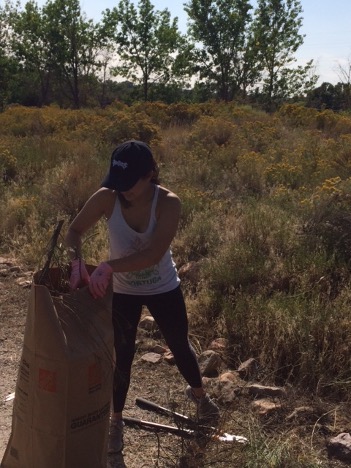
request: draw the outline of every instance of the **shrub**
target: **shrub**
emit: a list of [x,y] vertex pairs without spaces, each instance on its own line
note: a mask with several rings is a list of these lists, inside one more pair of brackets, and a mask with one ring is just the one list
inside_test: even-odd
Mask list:
[[192,205],[190,213],[187,214],[187,222],[185,225],[184,213],[182,219],[182,228],[174,244],[174,251],[177,257],[177,263],[183,264],[193,260],[197,261],[207,257],[211,254],[218,244],[221,227],[221,220],[217,213],[213,211],[210,203],[210,207],[206,209],[197,209]]
[[9,149],[1,149],[1,146],[0,148],[0,172],[3,181],[8,181],[14,179],[16,175],[17,171],[17,158],[11,153]]
[[[190,260],[199,261],[199,282],[186,290],[188,307],[199,338],[199,348],[219,334],[229,338],[233,366],[253,355],[261,360],[267,382],[299,382],[314,391],[346,395],[351,385],[347,374],[351,346],[349,313],[350,259],[351,139],[349,135],[349,117],[294,105],[283,106],[277,114],[269,115],[235,104],[207,102],[199,105],[143,103],[127,106],[116,103],[105,109],[69,111],[55,108],[33,109],[13,107],[0,114],[0,170],[7,180],[0,181],[1,205],[0,247],[2,251],[11,251],[29,264],[42,266],[53,229],[59,219],[65,220],[62,236],[70,221],[93,191],[97,189],[108,167],[112,147],[125,139],[138,138],[151,144],[161,168],[161,176],[167,186],[182,199],[182,214],[178,234],[172,246],[178,266]],[[90,263],[97,263],[108,256],[106,224],[102,219],[87,235],[83,247],[84,256]],[[66,262],[67,256],[60,237],[58,253]]]
[[339,177],[325,180],[321,185],[317,187],[307,202],[308,206],[305,213],[305,217],[306,221],[304,231],[311,243],[323,244],[330,256],[336,254],[338,259],[350,265],[351,259],[351,218],[350,214],[351,206],[351,178],[344,181]]
[[253,151],[248,153],[244,153],[238,157],[236,166],[240,185],[243,189],[255,194],[263,194],[265,187],[265,169],[267,164],[263,156],[259,153]]
[[9,196],[9,192],[6,196],[10,197],[6,200],[6,204],[3,205],[2,211],[3,221],[1,227],[2,235],[9,236],[13,236],[18,230],[22,230],[26,226],[28,217],[33,210],[37,202],[37,198],[35,197],[23,195],[18,194],[17,196]]
[[300,105],[294,104],[285,104],[280,107],[278,114],[282,119],[285,122],[294,127],[310,127],[315,121],[318,111],[315,109],[310,108],[306,108]]
[[82,158],[75,158],[69,161],[64,161],[53,168],[46,171],[45,180],[42,186],[42,212],[44,217],[49,216],[54,211],[60,215],[65,215],[71,220],[75,217],[88,199],[99,187],[104,174],[94,158],[87,155]]
[[201,112],[198,106],[193,104],[177,103],[173,103],[168,106],[167,110],[168,120],[169,124],[176,125],[188,125],[192,124],[198,120],[201,114]]
[[132,113],[128,114],[122,113],[117,113],[114,120],[105,127],[103,134],[103,138],[114,145],[133,138],[139,140],[144,141],[149,144],[153,141],[158,141],[158,133],[159,129],[145,113]]
[[223,119],[206,116],[200,118],[198,122],[193,126],[188,139],[187,145],[191,146],[195,143],[200,144],[210,155],[220,147],[229,144],[237,133],[235,124],[232,123]]

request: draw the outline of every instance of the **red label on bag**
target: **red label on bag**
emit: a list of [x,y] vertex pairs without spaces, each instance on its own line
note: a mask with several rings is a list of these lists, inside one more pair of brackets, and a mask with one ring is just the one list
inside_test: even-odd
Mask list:
[[57,392],[57,372],[39,368],[39,379],[38,384],[39,388],[45,391],[51,392],[53,393]]

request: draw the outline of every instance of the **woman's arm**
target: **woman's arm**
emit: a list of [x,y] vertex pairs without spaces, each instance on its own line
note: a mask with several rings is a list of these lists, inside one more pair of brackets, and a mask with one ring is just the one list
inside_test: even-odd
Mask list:
[[94,193],[89,199],[70,225],[65,238],[65,242],[71,259],[81,257],[81,253],[82,237],[86,232],[90,228],[97,223],[100,218],[107,215],[110,211],[115,199],[115,194],[110,190],[103,188]]

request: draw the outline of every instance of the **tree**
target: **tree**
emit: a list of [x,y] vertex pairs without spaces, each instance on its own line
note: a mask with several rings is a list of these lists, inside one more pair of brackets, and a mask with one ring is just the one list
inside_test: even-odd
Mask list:
[[178,18],[171,20],[169,10],[156,11],[149,0],[140,0],[137,9],[130,0],[121,0],[116,9],[104,11],[103,23],[106,31],[115,46],[119,63],[113,68],[115,76],[120,76],[142,85],[144,101],[148,100],[150,83],[167,83],[170,79],[178,45],[181,37],[177,27]]
[[25,78],[30,76],[31,88],[38,88],[40,96],[37,103],[38,105],[47,104],[51,74],[51,70],[49,60],[49,51],[44,22],[41,10],[34,1],[30,1],[25,4],[23,11],[15,10],[10,17],[10,22],[12,30],[11,41],[12,50],[22,67],[22,80],[27,82],[27,86],[29,84]]
[[231,100],[241,89],[244,95],[248,87],[253,84],[259,75],[259,71],[256,66],[256,49],[252,37],[250,28],[251,16],[249,12],[252,8],[248,0],[191,0],[184,6],[189,18],[189,34],[192,40],[200,44],[195,53],[195,61],[194,72],[198,72],[200,81],[211,83],[219,98],[226,101]]
[[43,16],[45,24],[49,58],[49,67],[55,71],[56,83],[63,94],[69,97],[72,101],[75,108],[79,108],[81,104],[80,89],[81,82],[92,72],[93,67],[97,65],[96,53],[99,45],[98,42],[99,36],[97,29],[92,20],[87,20],[81,12],[79,0],[49,0],[43,8]]
[[8,84],[9,80],[8,65],[7,47],[6,32],[5,34],[6,28],[6,15],[3,7],[0,6],[0,110],[2,110],[5,104],[7,96]]
[[351,58],[348,57],[345,64],[343,65],[339,63],[337,70],[339,81],[338,85],[342,88],[342,92],[344,99],[344,109],[351,109]]
[[274,110],[276,104],[282,99],[288,98],[288,94],[294,91],[293,82],[299,83],[299,92],[301,92],[301,86],[305,81],[308,89],[315,84],[317,77],[310,77],[310,72],[313,66],[312,60],[304,67],[294,69],[290,66],[296,61],[294,54],[303,43],[304,36],[298,33],[302,24],[302,8],[299,0],[258,0],[258,5],[255,11],[255,18],[253,24],[253,29],[256,43],[259,50],[259,57],[264,70],[263,83],[261,92],[265,97],[265,102],[267,110]]
[[322,110],[326,109],[330,109],[334,111],[340,111],[349,109],[348,105],[350,93],[350,87],[347,83],[343,83],[339,82],[334,85],[327,82],[323,82],[320,86],[310,91],[307,96],[306,102],[306,106],[316,108]]
[[18,65],[11,52],[10,42],[11,34],[11,30],[9,18],[15,10],[11,3],[6,1],[4,6],[0,6],[0,110],[3,110],[6,104],[10,101],[11,87],[15,81]]

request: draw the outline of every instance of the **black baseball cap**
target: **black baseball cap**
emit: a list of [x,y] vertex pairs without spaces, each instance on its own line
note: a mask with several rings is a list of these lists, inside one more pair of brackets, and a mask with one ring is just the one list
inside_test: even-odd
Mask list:
[[142,177],[146,175],[152,170],[154,169],[154,159],[150,147],[144,142],[136,140],[129,140],[117,146],[117,147],[113,152],[111,158],[110,170],[100,186],[123,192],[130,190],[138,181]]

